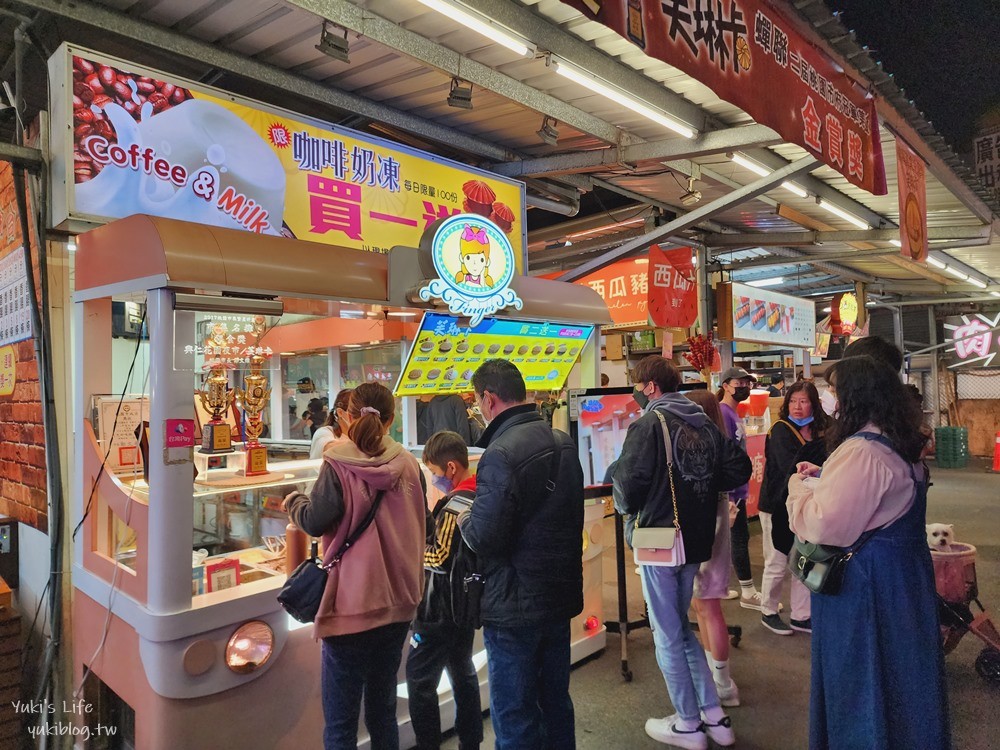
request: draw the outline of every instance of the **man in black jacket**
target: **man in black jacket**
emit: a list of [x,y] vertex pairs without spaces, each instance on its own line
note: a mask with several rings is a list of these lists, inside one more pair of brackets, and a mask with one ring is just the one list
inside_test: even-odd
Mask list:
[[525,382],[514,364],[496,358],[481,365],[471,379],[477,402],[488,425],[478,445],[486,449],[478,462],[476,499],[471,511],[460,516],[459,523],[465,542],[476,552],[485,581],[481,611],[489,671],[491,715],[498,750],[572,750],[575,746],[574,713],[569,691],[570,653],[570,620],[583,609],[581,543],[583,524],[583,474],[573,441],[565,434],[551,429],[526,400]]
[[[635,525],[646,527],[673,527],[676,507],[686,564],[674,567],[641,565],[643,591],[653,632],[656,655],[676,714],[663,718],[650,718],[645,725],[647,734],[658,741],[679,747],[700,750],[708,747],[708,736],[719,745],[730,746],[736,743],[729,718],[722,709],[715,684],[705,656],[688,623],[687,611],[691,601],[694,578],[701,563],[711,558],[719,493],[744,484],[753,472],[748,456],[723,434],[698,405],[677,393],[681,378],[675,364],[661,356],[650,356],[638,363],[633,373],[637,402],[646,403],[643,416],[630,425],[613,478],[614,501],[619,512],[635,516]],[[670,434],[670,467],[667,462],[667,447],[661,415]],[[631,545],[633,528],[627,530]]]

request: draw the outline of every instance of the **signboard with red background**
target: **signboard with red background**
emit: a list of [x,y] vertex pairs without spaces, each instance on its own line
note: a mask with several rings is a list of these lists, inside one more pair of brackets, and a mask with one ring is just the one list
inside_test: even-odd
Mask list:
[[923,160],[900,139],[896,138],[896,147],[899,203],[901,253],[903,257],[920,262],[926,262],[928,251],[926,195],[926,169]]
[[[648,261],[644,258],[619,260],[579,279],[575,283],[591,287],[600,295],[607,305],[613,324],[601,328],[606,329],[633,327],[643,327],[648,325],[648,309],[649,305],[648,292]],[[557,271],[552,273],[542,274],[541,278],[553,279],[559,277],[564,271]]]
[[874,99],[829,56],[809,42],[778,9],[765,0],[565,0],[561,1],[614,31],[643,50],[648,55],[676,67],[712,89],[721,98],[743,109],[758,122],[773,128],[789,142],[798,144],[857,186],[878,196],[888,192]]
[[667,328],[685,328],[693,325],[697,317],[697,282],[692,261],[692,249],[687,247],[665,250],[658,245],[652,245],[649,252],[649,265],[650,283],[648,287],[649,301],[649,316],[655,326]]

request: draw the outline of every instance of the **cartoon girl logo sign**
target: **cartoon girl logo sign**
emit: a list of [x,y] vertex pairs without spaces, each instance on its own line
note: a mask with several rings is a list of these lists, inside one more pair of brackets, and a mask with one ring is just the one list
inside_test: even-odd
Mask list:
[[424,302],[435,296],[447,304],[451,313],[470,317],[472,327],[478,325],[484,317],[510,305],[520,310],[523,303],[514,291],[508,288],[515,271],[515,255],[510,242],[503,230],[493,222],[478,215],[459,214],[446,219],[437,230],[432,241],[432,252],[435,269],[439,277],[419,291]]
[[456,283],[487,290],[493,287],[493,279],[489,272],[490,256],[490,243],[484,227],[465,224],[462,231],[459,242],[461,267],[455,278]]

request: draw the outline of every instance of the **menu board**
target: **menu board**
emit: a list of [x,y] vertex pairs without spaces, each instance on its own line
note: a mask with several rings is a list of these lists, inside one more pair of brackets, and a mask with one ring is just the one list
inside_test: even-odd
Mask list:
[[459,327],[457,317],[435,313],[426,313],[394,391],[396,396],[463,393],[472,390],[471,378],[478,366],[489,359],[502,358],[514,363],[522,374],[528,390],[560,390],[594,330],[593,325],[574,325],[486,318],[476,327]]
[[719,285],[717,290],[720,326],[720,338],[791,347],[812,348],[816,345],[815,334],[815,303],[808,300],[737,283]]

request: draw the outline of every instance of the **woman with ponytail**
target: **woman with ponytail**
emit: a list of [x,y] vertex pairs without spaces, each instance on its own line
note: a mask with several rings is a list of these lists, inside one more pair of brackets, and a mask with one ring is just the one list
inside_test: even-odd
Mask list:
[[397,750],[399,744],[396,717],[396,677],[407,632],[422,596],[423,562],[427,524],[423,479],[417,460],[388,434],[396,408],[391,392],[379,383],[364,383],[354,390],[339,422],[349,439],[330,443],[324,454],[320,473],[310,495],[291,493],[285,501],[291,520],[310,536],[322,536],[325,563],[329,564],[338,549],[376,507],[373,519],[338,563],[330,567],[325,592],[314,625],[315,636],[322,639],[322,698],[325,717],[324,750],[356,749],[361,700],[373,750]]

